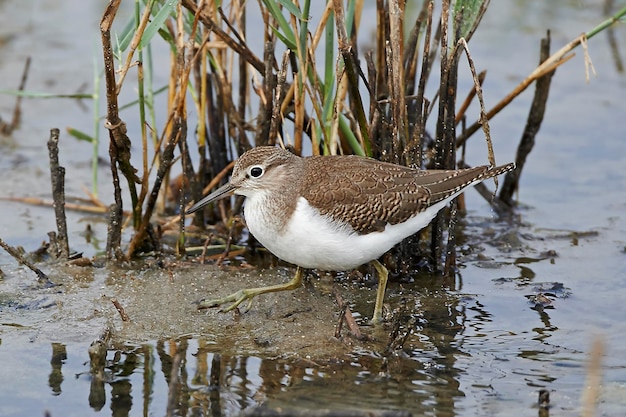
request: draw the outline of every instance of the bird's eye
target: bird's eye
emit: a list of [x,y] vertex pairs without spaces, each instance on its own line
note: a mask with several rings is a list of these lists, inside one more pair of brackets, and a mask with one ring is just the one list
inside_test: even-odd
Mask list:
[[256,178],[258,178],[262,176],[264,172],[264,169],[260,166],[254,166],[250,168],[249,172],[251,177]]

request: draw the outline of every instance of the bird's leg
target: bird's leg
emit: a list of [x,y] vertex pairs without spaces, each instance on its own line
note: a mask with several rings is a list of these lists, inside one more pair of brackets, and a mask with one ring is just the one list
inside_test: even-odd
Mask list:
[[385,293],[388,276],[388,269],[377,260],[373,260],[372,263],[378,274],[379,284],[378,282],[377,294],[373,316],[371,321],[375,324],[382,323],[382,314],[383,304]]
[[227,303],[232,303],[232,304],[219,310],[225,312],[231,311],[244,301],[248,300],[246,311],[249,310],[252,303],[252,299],[258,295],[273,292],[292,290],[296,289],[302,285],[303,269],[298,267],[294,277],[287,283],[263,287],[243,289],[225,297],[219,299],[207,300],[202,300],[199,302],[198,309],[203,309],[217,307]]

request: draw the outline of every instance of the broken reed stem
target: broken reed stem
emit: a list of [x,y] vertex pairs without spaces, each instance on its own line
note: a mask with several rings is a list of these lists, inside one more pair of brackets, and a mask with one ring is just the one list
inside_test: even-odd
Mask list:
[[[536,85],[535,92],[528,116],[526,125],[518,146],[515,160],[516,168],[505,175],[504,182],[499,195],[499,199],[509,207],[513,205],[513,197],[518,187],[521,174],[527,158],[534,146],[535,142],[535,138],[541,126],[545,112],[552,78],[555,72],[555,69],[537,80]],[[541,40],[540,57],[540,64],[544,62],[549,57],[550,51],[550,32],[548,31],[546,37]]]
[[422,168],[423,162],[424,141],[425,137],[428,105],[424,106],[424,96],[426,81],[427,80],[430,66],[430,47],[432,27],[433,11],[433,1],[428,4],[426,25],[420,77],[418,83],[416,99],[416,109],[415,113],[417,117],[413,134],[413,145],[416,149],[416,153],[414,159],[414,163],[417,164],[417,168]]
[[[21,118],[21,104],[23,97],[21,94],[17,94],[16,101],[11,122],[9,123],[5,123],[0,118],[0,133],[8,136],[17,128],[20,122]],[[22,92],[25,88],[31,61],[31,57],[27,57],[20,83],[17,91]]]
[[[246,107],[250,98],[249,87],[249,68],[245,59],[239,59],[238,62],[239,66],[238,67],[239,74],[238,75],[239,82],[238,95],[238,101],[237,105],[238,111],[237,115],[239,120],[241,123],[238,129],[238,138],[237,136],[238,150],[242,153],[249,146],[245,128],[243,125],[246,118]],[[245,37],[247,36],[246,27],[246,22],[247,8],[243,6],[241,12],[239,15],[239,26],[241,31],[241,35]]]
[[282,113],[281,109],[284,98],[286,81],[288,69],[289,57],[289,51],[284,51],[282,62],[279,70],[273,79],[277,82],[274,89],[275,93],[273,100],[272,112],[270,120],[270,126],[268,138],[268,142],[271,144],[276,144],[279,134],[279,129],[283,124]]
[[66,260],[69,258],[69,246],[67,230],[67,225],[65,209],[65,194],[64,190],[65,168],[60,166],[58,157],[59,129],[55,128],[50,130],[50,138],[47,144],[49,155],[53,203],[55,214],[57,230],[57,244],[58,252],[50,254],[55,258],[60,258]]
[[[106,355],[109,344],[112,337],[112,333],[110,328],[106,327],[98,337],[98,338],[93,341],[88,349],[88,353],[90,360],[89,372],[92,378],[96,381],[101,382],[105,380]],[[90,399],[92,398],[90,394]]]
[[401,163],[406,166],[412,162],[403,158],[408,140],[407,112],[405,99],[406,91],[404,66],[403,65],[403,19],[404,11],[397,0],[390,0],[388,15],[389,17],[389,39],[386,43],[386,60],[388,71],[389,92],[391,100],[392,128],[392,135],[391,142],[392,148],[391,157],[396,164]]
[[33,264],[26,259],[17,249],[10,245],[0,238],[0,246],[8,253],[12,256],[21,264],[27,267],[37,275],[39,283],[46,287],[51,287],[56,285],[50,281],[47,275]]
[[341,312],[340,320],[336,328],[335,335],[336,339],[341,337],[341,330],[343,323],[346,323],[351,334],[358,340],[364,340],[365,338],[361,332],[359,327],[354,318],[348,304],[337,290],[333,287],[332,293],[336,300],[338,307]]

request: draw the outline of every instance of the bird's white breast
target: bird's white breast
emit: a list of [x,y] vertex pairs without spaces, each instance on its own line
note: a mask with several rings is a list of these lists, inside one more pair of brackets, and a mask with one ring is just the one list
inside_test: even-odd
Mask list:
[[405,238],[424,228],[449,200],[442,201],[415,215],[403,224],[387,225],[384,231],[360,235],[353,231],[349,225],[340,223],[322,215],[302,197],[299,198],[292,216],[283,223],[270,220],[278,214],[268,212],[267,195],[258,195],[246,199],[245,214],[246,222],[249,230],[261,244],[280,259],[302,267],[337,271],[353,269],[379,257]]

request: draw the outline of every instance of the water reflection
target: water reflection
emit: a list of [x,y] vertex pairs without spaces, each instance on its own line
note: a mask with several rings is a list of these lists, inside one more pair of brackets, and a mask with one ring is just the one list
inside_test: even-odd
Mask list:
[[[468,354],[460,349],[458,342],[459,331],[464,327],[464,309],[459,306],[459,297],[440,288],[425,291],[420,297],[420,308],[404,315],[398,325],[402,342],[397,348],[383,355],[366,350],[318,362],[305,358],[265,358],[222,355],[215,344],[203,338],[185,337],[140,345],[125,345],[99,355],[99,346],[90,347],[90,390],[88,402],[92,410],[99,411],[106,405],[109,391],[109,406],[114,416],[131,416],[133,408],[142,410],[142,414],[161,413],[184,416],[209,415],[213,416],[232,415],[261,406],[265,409],[302,411],[323,408],[338,410],[366,411],[379,410],[406,410],[425,415],[454,416],[457,398],[465,397],[459,388],[459,369],[456,365],[456,356]],[[57,380],[62,381],[62,372],[59,366]],[[59,345],[54,352],[60,352],[63,345]]]
[[[390,293],[390,305],[395,305],[390,340],[380,340],[377,348],[364,345],[349,354],[320,361],[304,357],[265,357],[229,355],[211,338],[187,336],[141,344],[125,344],[106,349],[104,343],[96,341],[88,349],[90,360],[82,363],[83,371],[68,370],[68,349],[61,343],[52,344],[51,370],[48,376],[48,385],[56,397],[75,397],[77,392],[84,392],[83,407],[99,412],[106,408],[115,416],[145,415],[188,416],[225,416],[285,410],[301,413],[321,407],[338,412],[360,413],[386,411],[438,417],[465,415],[469,407],[478,407],[488,411],[498,410],[503,399],[517,395],[522,386],[535,398],[540,389],[549,389],[567,367],[580,366],[560,354],[577,354],[547,342],[558,329],[549,314],[553,306],[516,294],[527,318],[523,326],[507,324],[495,304],[484,305],[481,297],[461,293],[454,285],[446,288],[443,282],[421,283],[417,281]],[[564,287],[551,282],[543,283],[514,279],[500,282],[503,287],[512,287],[554,299],[568,292]],[[88,390],[83,391],[68,383],[67,372],[71,372]],[[540,408],[540,414],[546,416],[548,408]],[[482,398],[487,405],[473,403]]]
[[[111,345],[98,341],[76,354],[76,347],[57,343],[45,345],[44,374],[36,378],[46,380],[46,394],[59,399],[51,409],[53,417],[65,414],[61,411],[75,409],[75,402],[80,401],[82,416],[94,411],[119,416],[154,415],[207,416],[228,416],[265,410],[291,410],[297,413],[324,407],[338,412],[348,411],[359,413],[382,411],[410,412],[414,415],[463,416],[476,407],[499,417],[504,403],[517,398],[534,398],[525,405],[535,408],[538,390],[552,390],[575,375],[583,374],[581,352],[562,346],[559,315],[571,291],[564,284],[544,279],[555,278],[544,271],[550,259],[516,258],[497,269],[467,264],[462,270],[465,277],[449,283],[441,279],[416,277],[413,282],[394,283],[390,286],[388,304],[392,312],[388,327],[376,343],[351,341],[355,349],[351,354],[318,360],[303,356],[264,356],[264,345],[258,345],[258,356],[238,356],[224,353],[238,351],[236,347],[216,344],[215,334],[207,338],[191,335],[141,344]],[[477,282],[482,282],[488,295],[463,293],[464,287]],[[364,328],[371,335],[372,328]]]
[[52,368],[48,380],[48,384],[52,391],[53,395],[60,395],[62,391],[61,389],[61,385],[63,381],[62,365],[67,358],[67,354],[65,345],[60,343],[52,343],[52,356],[50,362]]

